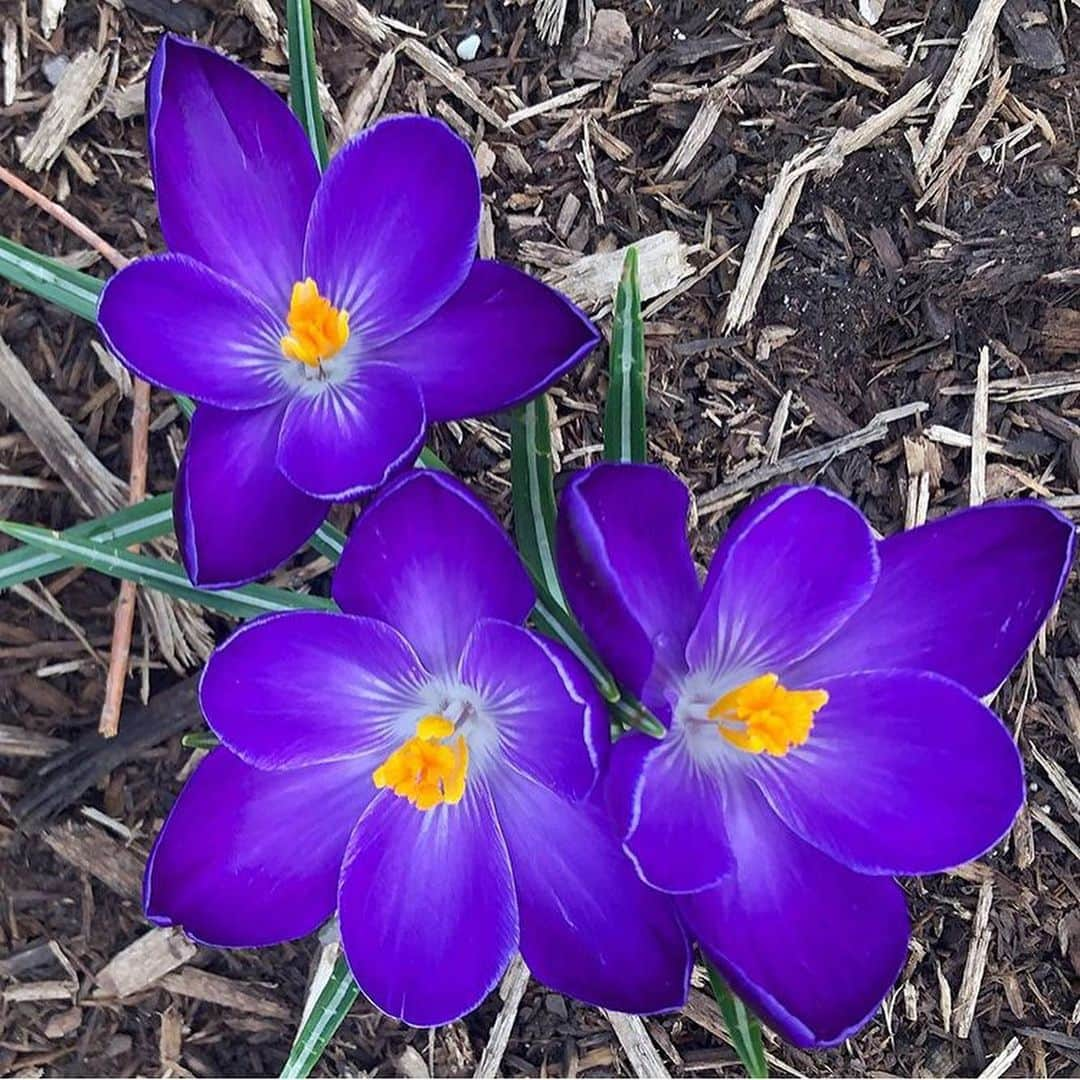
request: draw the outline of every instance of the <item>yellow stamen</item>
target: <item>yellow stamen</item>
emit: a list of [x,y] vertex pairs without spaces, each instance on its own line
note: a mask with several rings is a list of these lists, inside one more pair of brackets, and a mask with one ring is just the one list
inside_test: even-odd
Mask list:
[[790,690],[781,685],[776,674],[767,674],[750,681],[722,696],[708,710],[708,719],[717,721],[722,735],[740,749],[753,753],[765,752],[777,756],[783,756],[792,748],[806,742],[812,728],[814,715],[829,701],[829,694],[823,690]]
[[281,350],[286,357],[313,367],[335,355],[349,339],[349,313],[334,307],[329,300],[320,294],[314,280],[308,278],[294,284],[287,319],[290,333],[280,339]]
[[415,735],[396,750],[374,772],[372,777],[376,788],[390,788],[396,795],[406,798],[419,810],[429,810],[442,803],[457,804],[464,796],[469,757],[467,741],[461,735],[452,746],[446,742],[454,733],[454,724],[443,715],[427,715],[419,721]]

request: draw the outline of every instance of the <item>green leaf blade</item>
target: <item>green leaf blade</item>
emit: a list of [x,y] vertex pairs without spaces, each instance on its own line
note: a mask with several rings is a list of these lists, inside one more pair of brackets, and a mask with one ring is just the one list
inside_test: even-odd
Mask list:
[[329,158],[324,118],[319,102],[312,13],[310,0],[288,0],[286,13],[290,84],[290,105],[308,136],[320,170],[325,170]]
[[733,993],[711,963],[705,962],[711,988],[724,1019],[734,1047],[749,1077],[760,1080],[769,1077],[759,1021]]
[[[107,547],[124,547],[153,540],[172,532],[172,494],[166,493],[108,515],[74,526],[59,535],[69,538],[82,538]],[[44,551],[31,545],[25,545],[0,555],[0,590],[64,570],[76,564],[68,557]]]
[[567,606],[556,567],[553,541],[556,513],[547,400],[546,395],[541,395],[514,411],[511,423],[511,470],[514,531],[520,553],[525,563],[551,600],[565,610]]
[[637,251],[632,245],[627,251],[622,275],[615,299],[609,358],[609,387],[604,420],[604,456],[608,461],[641,463],[646,460],[647,453],[645,408],[646,392],[644,333],[638,272]]
[[312,990],[314,995],[302,1018],[289,1055],[279,1076],[285,1080],[308,1077],[332,1038],[344,1020],[358,995],[359,989],[338,946],[337,958],[321,980],[318,971]]
[[80,271],[74,270],[55,260],[35,252],[0,235],[0,276],[31,293],[56,305],[90,322],[96,322],[97,304],[104,282]]
[[68,558],[71,562],[122,580],[129,580],[229,616],[245,619],[269,612],[295,610],[333,610],[333,602],[320,597],[259,585],[217,590],[205,590],[192,585],[182,567],[164,560],[138,554],[122,549],[108,548],[85,537],[59,533],[9,522],[0,522],[0,530],[35,548]]

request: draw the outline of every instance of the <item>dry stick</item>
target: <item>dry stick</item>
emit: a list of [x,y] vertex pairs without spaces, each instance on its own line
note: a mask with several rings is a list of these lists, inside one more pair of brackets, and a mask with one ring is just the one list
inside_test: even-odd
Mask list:
[[[114,616],[110,661],[106,680],[105,697],[99,722],[99,732],[106,737],[114,736],[118,730],[124,684],[127,673],[135,611],[136,587],[133,581],[124,580],[121,584]],[[116,249],[65,209],[42,194],[4,167],[0,165],[0,180],[46,212],[99,253],[117,269],[122,269],[129,261]],[[128,498],[129,506],[141,502],[146,492],[150,411],[150,385],[141,379],[134,379],[133,387],[132,443]]]

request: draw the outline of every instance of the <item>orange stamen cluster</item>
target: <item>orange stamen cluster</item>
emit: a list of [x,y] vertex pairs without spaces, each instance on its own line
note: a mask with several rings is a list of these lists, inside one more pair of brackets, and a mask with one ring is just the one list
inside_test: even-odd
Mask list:
[[427,715],[419,721],[415,735],[396,750],[373,772],[373,782],[377,788],[389,788],[397,795],[408,799],[419,810],[429,810],[443,803],[457,804],[464,796],[469,757],[466,739],[462,735],[451,745],[448,741],[455,731],[454,724],[443,715]]
[[744,751],[782,756],[806,741],[812,728],[814,715],[829,701],[829,694],[823,690],[790,690],[781,685],[776,674],[766,674],[750,681],[722,696],[709,708],[708,717],[718,723],[720,733],[730,742]]
[[308,278],[293,285],[287,320],[290,333],[280,339],[280,347],[286,357],[312,367],[317,367],[340,351],[349,338],[349,313],[334,307],[329,300],[320,294],[314,280]]

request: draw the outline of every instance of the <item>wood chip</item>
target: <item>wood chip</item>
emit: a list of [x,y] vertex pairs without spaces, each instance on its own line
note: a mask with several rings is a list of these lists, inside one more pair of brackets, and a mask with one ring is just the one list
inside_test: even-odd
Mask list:
[[264,41],[271,46],[281,44],[281,31],[276,14],[269,0],[238,0],[238,9],[254,26]]
[[985,970],[992,933],[989,917],[993,901],[993,879],[987,879],[980,887],[971,933],[971,938],[960,987],[955,999],[954,1016],[954,1032],[959,1039],[966,1039],[969,1035],[974,1021],[977,1001]]
[[568,53],[560,64],[560,73],[566,78],[574,80],[607,80],[621,74],[634,59],[634,47],[632,31],[625,14],[612,8],[598,10],[590,26],[580,25],[572,37]]
[[291,1011],[279,1002],[239,981],[189,966],[165,976],[160,983],[163,988],[176,995],[211,1002],[227,1008],[275,1019],[288,1020],[292,1017]]
[[114,956],[95,976],[98,986],[97,995],[123,998],[148,988],[165,975],[193,959],[199,949],[177,927],[163,928],[157,927],[144,934]]
[[[563,265],[551,266],[543,276],[550,284],[564,292],[578,305],[591,311],[611,302],[620,278],[628,246],[611,251],[573,258]],[[688,258],[688,247],[672,229],[654,234],[634,243],[639,261],[639,280],[643,302],[664,293],[692,274],[694,269]],[[551,245],[537,245],[523,242],[518,250],[521,260],[544,266],[544,257],[535,257]]]
[[67,822],[45,831],[42,835],[44,841],[53,853],[80,871],[95,877],[118,895],[135,900],[140,899],[142,890],[143,861],[132,852],[119,844],[96,826],[78,822]]
[[886,93],[886,88],[870,75],[868,71],[896,73],[906,70],[905,61],[880,34],[847,20],[834,21],[817,16],[791,5],[785,5],[784,12],[789,28],[794,35],[803,39],[847,77],[879,93]]
[[754,489],[778,477],[803,469],[826,463],[836,457],[860,447],[883,440],[888,434],[889,424],[921,414],[930,408],[927,402],[915,402],[880,412],[863,428],[817,447],[794,453],[774,463],[765,463],[740,477],[722,484],[699,496],[695,502],[699,513],[717,511],[738,501]]
[[986,100],[960,141],[949,153],[935,173],[932,181],[916,205],[916,210],[920,210],[929,203],[939,204],[943,202],[952,178],[961,174],[970,155],[974,153],[985,129],[1002,105],[1007,95],[1012,69],[1008,68],[995,76],[990,85]]
[[374,14],[357,0],[316,0],[317,6],[361,39],[379,48],[392,44],[396,39],[396,35],[386,20]]
[[981,0],[954,55],[951,63],[935,94],[936,105],[933,123],[914,159],[916,175],[924,186],[928,183],[931,170],[943,152],[946,141],[955,124],[961,109],[989,54],[993,39],[994,28],[1006,0]]
[[500,130],[505,130],[508,126],[506,121],[480,97],[462,73],[453,67],[429,48],[416,40],[410,38],[405,40],[401,46],[403,53],[427,74],[441,84],[454,96],[487,122]]
[[565,22],[568,0],[536,0],[533,16],[539,37],[548,46],[556,45],[561,38]]
[[382,112],[396,69],[397,50],[391,49],[384,53],[368,77],[360,81],[350,97],[344,111],[342,136],[344,141],[351,138],[378,119]]
[[484,1080],[492,1080],[499,1075],[499,1071],[529,978],[529,971],[520,956],[516,956],[502,980],[499,991],[503,1004],[492,1026],[482,1056],[473,1076]]
[[980,358],[978,363],[972,425],[971,468],[969,488],[969,506],[981,506],[986,500],[986,476],[989,411],[989,350],[987,346],[983,346],[980,351]]
[[1022,1051],[1022,1045],[1017,1037],[1012,1037],[1000,1053],[978,1074],[979,1080],[998,1080],[1006,1075]]
[[601,82],[591,82],[523,108],[509,114],[505,122],[505,127],[512,128],[523,121],[528,120],[552,111],[566,108],[577,103],[582,100],[601,86]]
[[20,59],[18,49],[17,27],[14,21],[10,19],[5,19],[3,27],[3,39],[0,48],[0,61],[3,67],[2,105],[8,107],[14,103],[20,77]]
[[125,485],[99,462],[78,436],[69,423],[40,388],[4,340],[0,337],[0,403],[9,410],[18,425],[31,440],[43,458],[64,482],[81,508],[91,516],[112,512],[121,507],[125,500]]
[[41,36],[46,39],[51,38],[59,24],[67,4],[67,0],[41,0],[40,19]]
[[655,1080],[667,1080],[670,1076],[640,1016],[621,1013],[602,1009],[601,1011],[607,1019],[627,1056],[635,1076]]
[[33,171],[41,171],[48,168],[60,154],[69,137],[85,120],[90,99],[104,77],[108,66],[108,57],[88,48],[76,56],[65,69],[53,92],[36,129],[23,145],[19,157],[21,164]]
[[660,177],[677,176],[687,169],[710,139],[724,109],[731,99],[731,92],[740,81],[755,71],[771,58],[775,50],[768,48],[751,57],[710,87],[691,123],[684,133],[678,145],[660,171]]
[[18,726],[0,724],[0,756],[31,758],[46,758],[63,749],[69,744],[63,739],[28,730]]

